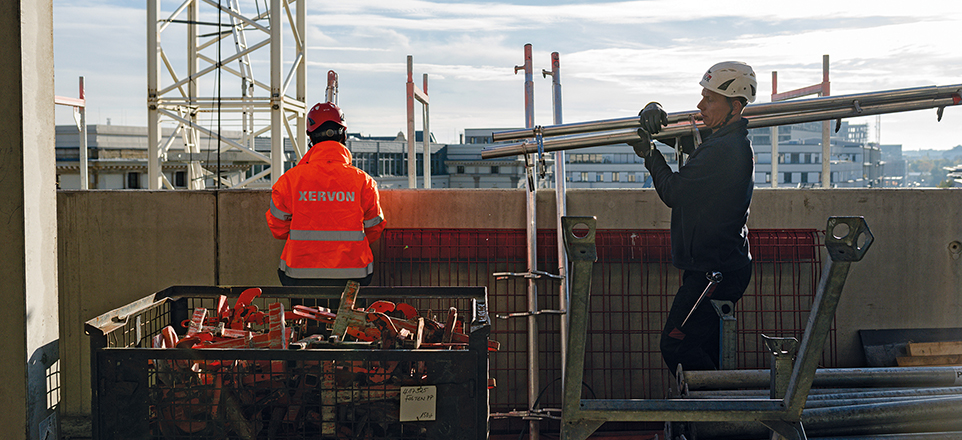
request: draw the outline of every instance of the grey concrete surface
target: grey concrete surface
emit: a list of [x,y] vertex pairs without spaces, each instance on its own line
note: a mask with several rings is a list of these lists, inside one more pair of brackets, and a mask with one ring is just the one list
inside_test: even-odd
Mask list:
[[52,1],[16,0],[3,2],[0,8],[0,97],[0,120],[4,123],[0,135],[0,226],[0,305],[5,331],[0,343],[0,368],[6,379],[0,382],[0,395],[4,405],[0,415],[0,430],[4,438],[33,440],[58,435],[55,421],[57,417],[55,379],[61,366],[59,353],[55,159],[54,150],[54,79]]
[[[59,193],[61,281],[61,304],[71,311],[62,317],[61,344],[65,371],[76,371],[64,382],[63,403],[69,414],[90,413],[86,338],[81,332],[83,321],[172,285],[207,284],[236,285],[277,285],[276,264],[283,243],[271,237],[264,220],[270,193],[265,190],[189,192],[109,191],[63,191]],[[949,245],[962,239],[962,191],[943,189],[911,190],[832,190],[756,189],[749,223],[750,229],[825,229],[827,218],[834,215],[863,215],[877,239],[863,261],[852,266],[836,319],[840,366],[860,366],[864,362],[857,333],[858,329],[940,327],[962,327],[962,261]],[[389,228],[524,229],[525,216],[525,190],[382,190],[382,205]],[[572,190],[568,192],[568,215],[596,215],[599,229],[668,228],[669,212],[653,190]],[[539,192],[538,225],[544,229],[554,228],[554,194],[550,189]]]
[[60,191],[58,199],[58,218],[62,358],[68,368],[62,368],[61,387],[63,396],[62,409],[65,414],[89,413],[90,400],[89,383],[89,342],[83,327],[85,321],[146,295],[176,284],[215,285],[216,267],[215,211],[217,198],[214,192],[131,191]]

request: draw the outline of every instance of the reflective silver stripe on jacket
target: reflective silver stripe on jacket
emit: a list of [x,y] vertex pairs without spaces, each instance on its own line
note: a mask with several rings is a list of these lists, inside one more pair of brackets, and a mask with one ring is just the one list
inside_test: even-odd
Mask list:
[[363,223],[365,228],[370,228],[380,223],[384,220],[382,216],[380,215],[379,215],[369,220],[365,220]]
[[274,204],[273,199],[271,199],[270,211],[273,216],[278,219],[284,221],[288,221],[291,219],[292,215],[280,209]]
[[304,230],[291,230],[289,237],[291,240],[306,241],[344,241],[348,242],[355,241],[361,241],[365,240],[365,235],[363,231],[326,231]]
[[373,262],[366,267],[360,268],[292,268],[287,266],[285,261],[281,260],[279,266],[280,269],[284,271],[286,275],[292,278],[310,278],[333,279],[358,279],[366,277],[373,272]]

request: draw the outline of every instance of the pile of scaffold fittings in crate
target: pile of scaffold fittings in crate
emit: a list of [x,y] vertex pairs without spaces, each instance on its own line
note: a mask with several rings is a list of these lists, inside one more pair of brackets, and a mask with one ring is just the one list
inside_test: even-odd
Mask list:
[[[295,305],[288,311],[280,301],[267,303],[266,312],[253,304],[263,291],[259,288],[245,289],[231,306],[226,295],[220,295],[214,308],[194,307],[190,318],[177,323],[187,331],[179,336],[174,325],[165,325],[149,342],[154,349],[188,349],[151,351],[146,382],[149,422],[145,428],[107,416],[101,424],[99,438],[115,438],[114,433],[146,434],[143,438],[172,439],[300,439],[304,438],[359,439],[486,438],[487,398],[479,399],[479,391],[491,386],[487,379],[486,356],[479,364],[477,350],[494,351],[499,348],[497,341],[472,339],[456,308],[448,307],[439,318],[433,310],[422,313],[408,303],[379,300],[362,309],[355,306],[359,285],[350,281],[342,294],[336,311],[319,306]],[[111,377],[131,377],[130,362],[101,362],[98,375]],[[112,398],[118,387],[114,384],[100,390],[100,405],[123,407],[135,397]],[[486,382],[478,387],[479,369]],[[425,357],[435,351],[441,356]],[[469,351],[469,341],[477,351]]]
[[[326,348],[353,337],[356,341],[372,343],[379,349],[402,348],[463,349],[469,342],[456,308],[450,307],[443,322],[436,320],[433,311],[428,311],[427,316],[421,316],[417,309],[406,303],[395,304],[389,301],[376,301],[365,309],[354,309],[359,285],[351,280],[342,294],[339,307],[336,314],[329,308],[294,305],[292,311],[285,311],[282,303],[271,303],[267,314],[250,302],[261,294],[261,288],[246,289],[230,308],[227,296],[220,296],[216,310],[212,311],[200,307],[195,309],[191,319],[182,323],[187,329],[186,337],[179,339],[173,326],[167,326],[154,339],[154,348],[259,348],[288,349],[290,344],[300,348]],[[307,325],[309,321],[330,325],[330,331],[325,333],[305,334],[316,326]],[[496,351],[500,345],[495,341],[487,341],[490,351]],[[297,329],[287,327],[286,322],[302,323]],[[268,326],[266,332],[254,329]]]

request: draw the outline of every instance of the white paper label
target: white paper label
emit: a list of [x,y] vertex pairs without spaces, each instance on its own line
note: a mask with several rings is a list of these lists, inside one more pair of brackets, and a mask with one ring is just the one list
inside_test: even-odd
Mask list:
[[436,411],[437,393],[436,386],[417,386],[413,387],[400,387],[400,415],[399,419],[401,422],[410,421],[431,421],[436,420]]

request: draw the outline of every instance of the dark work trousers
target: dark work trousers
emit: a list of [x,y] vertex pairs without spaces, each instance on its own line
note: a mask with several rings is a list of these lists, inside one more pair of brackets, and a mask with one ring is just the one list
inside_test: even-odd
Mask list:
[[[283,287],[302,286],[306,286],[323,287],[328,286],[344,288],[350,279],[306,279],[294,278],[287,276],[283,270],[278,269],[278,277]],[[297,305],[320,306],[336,310],[339,304],[339,300],[327,300],[326,302],[305,304],[305,301],[299,298],[291,298],[291,307]],[[368,286],[371,282],[373,278],[373,273],[362,279],[353,279],[363,286]]]
[[[283,270],[278,269],[278,277],[282,285],[286,287],[291,286],[335,286],[344,287],[349,279],[306,279],[294,278],[287,276]],[[371,282],[373,278],[373,273],[362,279],[354,279],[362,286],[368,286]]]
[[681,324],[709,283],[705,271],[684,271],[683,282],[674,299],[661,338],[661,349],[664,360],[672,375],[676,374],[677,364],[681,364],[684,370],[716,370],[719,364],[719,356],[720,320],[710,300],[726,300],[735,303],[741,298],[752,277],[752,264],[748,263],[744,268],[722,273],[722,281],[716,285],[710,296],[706,296],[682,328]]

